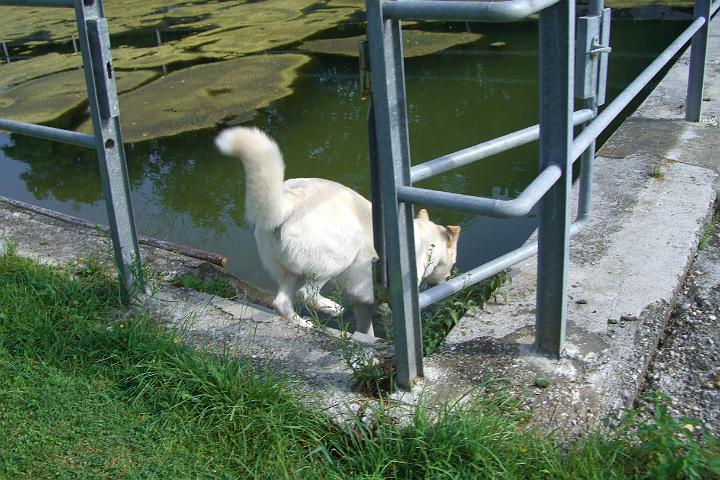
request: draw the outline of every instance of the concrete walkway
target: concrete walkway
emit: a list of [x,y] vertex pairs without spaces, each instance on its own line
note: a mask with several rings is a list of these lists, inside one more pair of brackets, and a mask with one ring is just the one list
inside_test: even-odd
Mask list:
[[[535,259],[528,260],[512,268],[513,285],[505,290],[507,303],[491,305],[462,319],[438,351],[426,359],[426,379],[420,380],[412,393],[396,393],[393,398],[401,403],[413,403],[420,397],[432,403],[457,400],[488,377],[505,378],[512,389],[529,394],[525,407],[534,412],[534,423],[570,434],[596,424],[598,420],[633,402],[649,363],[714,202],[716,173],[720,166],[718,115],[720,111],[720,27],[717,20],[712,22],[703,118],[699,125],[683,122],[687,61],[684,56],[655,91],[602,148],[596,161],[592,222],[572,241],[567,352],[559,362],[533,354],[535,294]],[[343,361],[341,346],[333,331],[311,330],[288,324],[261,307],[242,302],[233,302],[184,289],[163,287],[143,300],[143,306],[155,311],[194,342],[253,358],[258,364],[270,364],[301,377],[305,388],[319,394],[328,408],[337,411],[356,411],[369,401],[350,391],[350,371]],[[94,232],[0,203],[0,242],[15,241],[19,254],[59,264],[93,252],[109,260],[109,243]],[[182,271],[201,272],[206,267],[199,262],[152,248],[142,248],[143,259],[162,278],[170,278]],[[547,389],[533,386],[540,377],[551,380]]]
[[[507,303],[490,305],[484,310],[467,316],[452,330],[439,354],[429,357],[422,395],[437,399],[470,389],[486,376],[507,378],[516,390],[532,389],[526,407],[534,412],[534,423],[569,433],[588,427],[634,401],[673,306],[678,289],[693,259],[699,239],[714,204],[717,173],[720,168],[720,130],[717,123],[720,112],[720,20],[712,20],[702,118],[700,124],[683,121],[688,58],[685,54],[650,96],[601,149],[595,163],[592,219],[587,228],[571,240],[571,263],[569,269],[568,337],[565,357],[558,362],[535,355],[531,347],[534,342],[536,262],[534,258],[512,268],[513,285],[505,291]],[[531,388],[538,377],[549,379],[552,385],[544,389]]]

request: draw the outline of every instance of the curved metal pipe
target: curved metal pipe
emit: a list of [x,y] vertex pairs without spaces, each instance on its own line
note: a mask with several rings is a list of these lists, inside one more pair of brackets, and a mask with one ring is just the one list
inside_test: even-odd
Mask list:
[[522,0],[500,1],[474,1],[416,0],[397,0],[385,2],[381,8],[385,19],[408,20],[476,21],[498,23],[509,22],[521,20],[550,6],[556,4],[559,0]]
[[556,165],[549,165],[535,178],[517,198],[510,200],[493,199],[455,193],[438,191],[413,187],[398,187],[397,192],[398,199],[403,202],[428,205],[443,208],[448,208],[502,218],[512,218],[527,215],[539,200],[557,181],[561,176],[561,168]]

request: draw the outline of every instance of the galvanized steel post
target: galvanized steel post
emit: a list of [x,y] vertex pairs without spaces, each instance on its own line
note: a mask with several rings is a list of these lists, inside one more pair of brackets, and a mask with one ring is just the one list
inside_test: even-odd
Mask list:
[[704,18],[705,22],[699,30],[693,35],[691,44],[689,73],[686,103],[686,120],[694,122],[699,122],[702,104],[705,67],[711,5],[711,0],[695,0],[694,15],[695,19]]
[[378,165],[384,172],[379,175],[386,245],[388,285],[393,318],[398,385],[403,388],[409,388],[416,377],[423,375],[423,359],[414,246],[414,229],[412,204],[398,202],[397,187],[410,185],[410,160],[402,49],[401,27],[399,20],[385,19],[382,10],[385,0],[367,0],[367,33],[369,44],[372,78],[373,103]]
[[[588,4],[588,18],[597,18],[598,24],[596,30],[590,33],[586,39],[580,39],[580,32],[576,32],[576,48],[590,46],[589,51],[577,51],[576,62],[584,55],[583,61],[592,63],[592,69],[583,69],[586,76],[592,77],[583,79],[590,88],[583,96],[585,108],[592,110],[594,116],[597,116],[598,106],[604,103],[609,48],[611,15],[609,9],[604,9],[604,0],[590,0]],[[579,180],[579,193],[577,219],[579,226],[583,226],[589,221],[592,197],[592,182],[593,168],[596,146],[594,139],[581,156],[581,170]],[[578,87],[576,83],[575,89],[578,98]],[[589,122],[585,122],[583,128],[587,126]],[[580,80],[576,74],[576,82]],[[600,53],[600,49],[607,52]]]
[[369,154],[369,159],[371,174],[372,223],[373,227],[373,235],[374,247],[377,254],[378,258],[374,265],[373,278],[375,286],[376,302],[380,300],[386,301],[386,298],[376,298],[381,291],[384,294],[388,285],[387,274],[387,257],[385,245],[385,234],[382,191],[380,184],[380,164],[377,152],[378,151],[375,137],[376,127],[374,113],[374,108],[371,103],[368,109],[367,126],[368,124]]
[[110,49],[109,34],[101,0],[75,0],[75,9],[89,102],[100,170],[116,264],[119,276],[122,296],[126,301],[134,294],[144,289],[140,260],[140,256],[132,209],[125,155],[119,121],[119,109]]
[[557,4],[542,11],[540,15],[540,136],[539,141],[540,171],[550,165],[558,165],[562,170],[562,176],[545,195],[539,204],[537,311],[536,316],[536,349],[559,357],[564,347],[567,308],[566,301],[572,169],[571,149],[572,143],[572,130],[574,63],[574,0],[562,0]]
[[[378,257],[373,266],[373,280],[375,287],[375,303],[388,302],[386,292],[387,288],[387,269],[385,249],[385,239],[383,217],[383,204],[380,183],[380,166],[377,152],[375,115],[372,101],[369,101],[367,117],[368,151],[370,168],[373,238],[374,247]],[[367,41],[362,41],[359,45],[360,87],[361,94],[363,98],[371,97],[372,91],[371,69],[369,63],[369,46]]]

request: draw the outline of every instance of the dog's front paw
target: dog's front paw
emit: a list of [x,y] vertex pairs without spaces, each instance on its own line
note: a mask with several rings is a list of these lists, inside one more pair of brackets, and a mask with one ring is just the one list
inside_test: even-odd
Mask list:
[[296,314],[293,318],[289,319],[290,322],[296,325],[300,326],[304,328],[312,328],[315,326],[311,322],[303,318]]

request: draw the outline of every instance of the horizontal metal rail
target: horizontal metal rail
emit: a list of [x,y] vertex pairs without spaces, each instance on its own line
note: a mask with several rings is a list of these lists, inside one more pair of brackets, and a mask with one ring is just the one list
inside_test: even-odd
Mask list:
[[50,127],[22,122],[5,119],[0,119],[0,130],[4,130],[16,133],[59,142],[76,145],[92,149],[96,149],[96,144],[95,137],[92,135]]
[[430,0],[397,0],[384,3],[382,7],[382,12],[385,19],[408,20],[468,21],[476,21],[496,23],[517,21],[557,3],[559,0],[514,0],[470,2],[466,1]]
[[[456,293],[503,271],[512,266],[537,254],[538,248],[538,242],[536,240],[482,265],[470,270],[419,293],[419,307],[423,309]],[[570,225],[570,236],[574,235],[584,228],[588,222],[586,216],[579,219]]]
[[[497,154],[535,141],[539,138],[539,125],[534,125],[479,144],[411,167],[411,183],[414,183]],[[573,124],[578,125],[591,120],[594,116],[593,111],[589,109],[583,109],[574,113]]]
[[513,218],[526,215],[546,192],[555,184],[562,174],[561,168],[556,165],[549,165],[531,182],[519,196],[511,200],[502,200],[420,188],[416,187],[406,187],[402,186],[397,188],[397,194],[398,200],[408,203],[420,204],[442,208],[448,208],[500,218]]
[[512,266],[537,254],[538,248],[538,242],[534,241],[484,264],[419,293],[419,307],[423,309],[434,303],[442,300],[457,292],[480,282]]
[[72,8],[75,6],[75,2],[72,0],[0,0],[0,5],[10,6],[33,7],[55,7]]
[[607,105],[599,115],[583,129],[583,131],[574,139],[571,156],[574,162],[582,153],[609,125],[622,111],[660,71],[685,45],[691,38],[705,23],[705,19],[701,17],[697,19],[681,34],[640,74],[611,103]]

